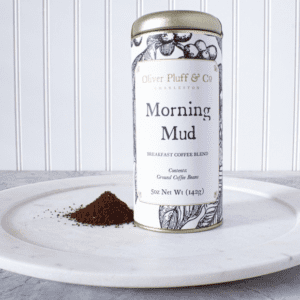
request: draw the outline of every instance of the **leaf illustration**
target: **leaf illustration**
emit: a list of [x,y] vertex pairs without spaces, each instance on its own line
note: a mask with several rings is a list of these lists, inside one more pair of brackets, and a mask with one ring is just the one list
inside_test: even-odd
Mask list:
[[149,36],[147,40],[147,44],[148,46],[154,44],[161,46],[163,44],[167,44],[173,42],[174,42],[175,34],[173,33],[165,33],[161,34],[158,34]]
[[222,90],[222,64],[220,64],[218,65],[219,71],[219,92],[223,91]]
[[222,53],[222,38],[218,37],[216,37],[219,47]]
[[[221,221],[223,218],[223,195],[222,188],[221,186],[221,191],[219,191],[219,203],[218,205],[216,215],[217,213],[217,221],[216,223],[222,222]],[[222,179],[219,180],[222,181]]]
[[154,43],[149,45],[148,46],[148,47],[135,58],[133,62],[131,67],[132,71],[132,90],[133,102],[135,99],[135,70],[137,65],[139,61],[148,60],[156,60],[156,54],[158,47],[162,44],[158,44]]
[[136,66],[139,61],[148,60],[154,60],[156,59],[156,55],[157,49],[162,45],[159,43],[151,43],[153,44],[149,44],[145,50],[138,55],[137,56],[133,62],[132,65],[132,76],[134,77],[135,74],[134,73]]
[[178,207],[176,206],[160,206],[159,209],[159,216],[160,224],[161,228],[166,229],[178,229],[177,222],[178,224],[178,219],[180,212],[178,212]]
[[156,52],[158,48],[159,48],[161,44],[157,43],[157,44],[155,43],[150,45],[149,45],[145,51],[143,53],[143,59],[141,60],[155,60],[156,58]]
[[154,43],[159,43],[161,39],[161,34],[157,34],[155,35],[150,35],[147,39],[147,44],[148,46]]
[[219,132],[220,136],[219,149],[219,168],[223,166],[223,155],[222,140],[222,136],[221,138],[222,133],[222,129],[221,128]]
[[206,209],[205,210],[205,205],[197,205],[185,206],[181,205],[183,206],[160,206],[159,209],[159,216],[160,224],[161,228],[166,229],[180,229],[189,222],[195,219],[200,216],[200,221],[203,216],[204,216]]
[[199,220],[198,224],[197,224],[196,228],[201,228],[210,226],[216,223],[217,219],[217,208],[219,204],[219,201],[215,201],[217,202],[206,204],[204,204],[205,208],[205,214],[203,218]]
[[132,75],[134,78],[135,74],[134,74],[137,63],[143,59],[143,52],[139,54],[135,59],[132,64]]
[[179,225],[180,230],[185,224],[195,219],[201,214],[205,215],[204,214],[205,210],[203,205],[193,205],[189,206],[181,206],[183,213],[182,212],[183,217]]

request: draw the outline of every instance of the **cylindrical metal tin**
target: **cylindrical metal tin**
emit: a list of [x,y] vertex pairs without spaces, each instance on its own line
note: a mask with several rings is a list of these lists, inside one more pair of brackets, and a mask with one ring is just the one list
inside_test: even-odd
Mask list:
[[222,88],[222,29],[220,21],[212,15],[194,11],[164,11],[143,16],[134,22],[131,35],[132,61],[133,121],[134,141],[134,216],[135,224],[142,228],[161,232],[182,233],[202,231],[212,229],[222,224],[222,170],[223,166],[222,153],[222,105],[223,101]]

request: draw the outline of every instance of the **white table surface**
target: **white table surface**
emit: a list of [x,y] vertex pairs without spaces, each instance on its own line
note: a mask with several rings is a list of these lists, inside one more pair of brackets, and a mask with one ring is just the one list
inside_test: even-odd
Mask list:
[[[193,287],[160,289],[130,289],[116,288],[96,287],[62,283],[34,278],[10,272],[0,269],[0,300],[33,299],[53,300],[58,299],[63,300],[68,299],[72,300],[81,299],[87,300],[92,299],[190,299],[211,299],[215,300],[222,299],[253,299],[286,300],[300,300],[300,265],[286,270],[275,273],[244,280],[213,285],[209,285]],[[0,190],[43,181],[82,176],[89,176],[105,174],[109,172],[83,172],[61,171],[44,172],[42,171],[25,171],[21,172],[7,171],[0,171]],[[225,172],[225,176],[253,179],[281,184],[300,189],[300,172]]]

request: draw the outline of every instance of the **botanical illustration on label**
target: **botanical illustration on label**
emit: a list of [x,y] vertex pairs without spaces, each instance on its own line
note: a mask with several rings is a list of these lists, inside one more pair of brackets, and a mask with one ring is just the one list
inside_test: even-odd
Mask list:
[[[168,229],[198,229],[212,226],[222,221],[222,170],[223,166],[222,153],[222,106],[223,102],[222,85],[222,38],[204,33],[179,32],[169,33],[144,34],[132,40],[132,61],[134,134],[135,202],[135,220],[141,224],[155,228]],[[164,194],[159,197],[153,197],[157,191]],[[154,187],[153,180],[154,176],[158,185]],[[146,98],[140,97],[142,93],[147,94]],[[202,80],[210,80],[208,85]],[[167,143],[161,149],[162,142]],[[206,135],[207,140],[201,140]],[[173,160],[176,152],[178,156]],[[178,197],[174,195],[175,189]],[[189,164],[189,158],[193,163]],[[147,195],[149,191],[151,198]]]
[[136,68],[135,76],[136,102],[136,141],[137,171],[138,175],[137,182],[137,190],[139,197],[139,201],[151,204],[170,205],[191,205],[214,202],[218,194],[219,156],[219,95],[218,91],[219,83],[219,72],[217,64],[211,60],[198,60],[183,59],[179,60],[156,60],[139,62]]

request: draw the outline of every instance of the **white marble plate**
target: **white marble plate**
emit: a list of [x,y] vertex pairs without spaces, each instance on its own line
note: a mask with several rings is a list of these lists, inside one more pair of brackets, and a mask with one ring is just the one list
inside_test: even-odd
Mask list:
[[123,174],[108,175],[74,178],[44,182],[10,189],[0,192],[0,268],[30,276],[63,282],[88,285],[119,287],[170,287],[209,284],[237,280],[274,272],[300,264],[300,190],[274,184],[242,179],[224,178],[224,222],[222,226],[209,231],[184,234],[175,234],[161,233],[144,230],[129,224],[115,228],[115,226],[105,227],[74,226],[75,222],[57,216],[58,211],[70,211],[69,206],[76,208],[94,201],[104,190],[110,190],[131,207],[133,206],[132,176]]

